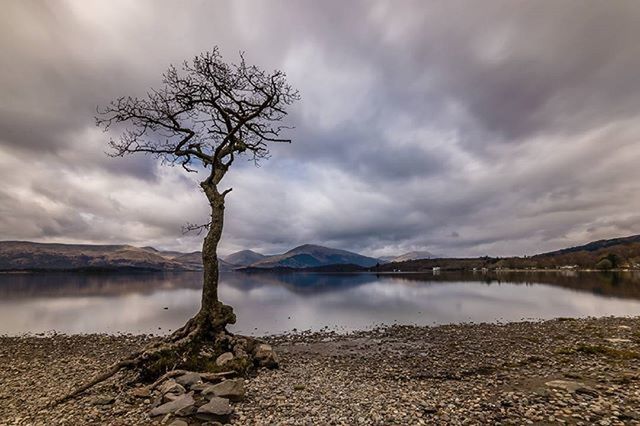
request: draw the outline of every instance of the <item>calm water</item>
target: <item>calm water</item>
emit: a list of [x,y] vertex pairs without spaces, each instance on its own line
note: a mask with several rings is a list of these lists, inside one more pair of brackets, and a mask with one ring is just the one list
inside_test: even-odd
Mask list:
[[[605,274],[601,273],[579,273],[439,274],[374,275],[366,274],[259,274],[226,273],[221,276],[220,296],[223,300],[234,307],[238,317],[234,331],[256,335],[327,327],[340,331],[369,328],[383,323],[420,324],[502,321],[612,315],[640,315],[640,273]],[[61,273],[35,274],[0,274],[0,334],[55,331],[71,333],[100,332],[166,333],[182,325],[199,308],[201,273],[179,273],[119,274],[108,275]]]

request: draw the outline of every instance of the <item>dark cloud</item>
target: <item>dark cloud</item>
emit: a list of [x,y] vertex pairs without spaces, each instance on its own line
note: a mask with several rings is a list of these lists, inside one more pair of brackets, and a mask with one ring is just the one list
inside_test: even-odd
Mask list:
[[157,83],[167,64],[177,63],[217,44],[229,61],[245,50],[248,60],[268,69],[283,68],[304,99],[291,110],[294,144],[274,146],[271,159],[257,168],[240,162],[227,181],[235,189],[230,197],[223,246],[226,251],[248,247],[273,252],[311,241],[379,255],[426,249],[440,254],[459,255],[533,253],[600,238],[640,232],[638,191],[640,187],[640,86],[640,3],[633,1],[608,2],[567,0],[560,2],[484,1],[481,6],[473,2],[271,1],[195,2],[186,6],[167,1],[71,1],[54,5],[43,1],[11,2],[3,5],[0,69],[0,232],[4,238],[53,241],[123,242],[195,250],[201,237],[181,235],[183,223],[203,221],[208,213],[195,176],[162,166],[148,157],[115,159],[105,156],[107,136],[93,126],[95,107],[121,95],[140,95]]

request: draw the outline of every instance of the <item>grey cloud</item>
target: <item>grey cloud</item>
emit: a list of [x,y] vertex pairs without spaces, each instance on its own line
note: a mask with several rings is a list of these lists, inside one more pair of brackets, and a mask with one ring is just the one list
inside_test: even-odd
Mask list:
[[272,159],[257,167],[239,162],[226,183],[235,189],[230,197],[223,247],[227,251],[249,247],[273,253],[307,241],[380,255],[423,249],[446,255],[526,254],[621,234],[640,233],[639,211],[640,153],[640,89],[637,76],[640,71],[640,4],[634,1],[486,2],[456,1],[443,2],[403,1],[329,1],[209,2],[203,3],[74,1],[52,5],[41,0],[3,4],[0,70],[0,232],[5,238],[57,241],[124,242],[188,250],[197,249],[200,237],[180,234],[183,223],[204,221],[208,212],[194,176],[159,165],[147,156],[116,159],[105,156],[107,136],[93,128],[94,108],[120,95],[139,95],[155,84],[166,67],[218,44],[229,61],[245,50],[248,60],[268,69],[283,68],[304,99],[291,110],[294,144],[274,146]]

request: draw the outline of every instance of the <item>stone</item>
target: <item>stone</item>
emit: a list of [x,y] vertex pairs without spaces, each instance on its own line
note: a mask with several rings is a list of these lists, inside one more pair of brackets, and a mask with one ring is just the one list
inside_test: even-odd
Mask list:
[[115,398],[111,396],[107,395],[99,395],[95,397],[91,401],[93,405],[108,405],[112,404],[115,400]]
[[188,407],[191,407],[195,405],[195,401],[191,394],[185,394],[176,399],[176,400],[165,403],[151,410],[149,414],[152,417],[169,414],[170,413],[175,413]]
[[147,398],[150,396],[150,392],[148,388],[146,387],[138,387],[131,390],[130,393],[131,396],[139,398]]
[[262,343],[257,345],[254,351],[254,357],[259,367],[274,368],[278,368],[278,360],[276,355],[271,346],[264,343]]
[[595,390],[591,388],[587,387],[580,387],[575,390],[575,393],[584,395],[588,395],[595,398],[599,396],[599,393]]
[[160,386],[159,390],[162,395],[169,393],[172,393],[177,395],[181,395],[186,393],[186,389],[175,381],[173,380],[167,380]]
[[234,357],[233,353],[229,352],[226,352],[217,357],[217,358],[215,362],[217,366],[223,366],[230,361],[231,361],[235,358]]
[[197,417],[201,419],[208,420],[219,421],[225,423],[229,421],[229,417],[233,411],[229,403],[229,400],[225,398],[213,397],[208,403],[198,408],[197,413]]
[[633,342],[629,339],[619,338],[607,338],[605,340],[611,343],[629,343]]
[[174,421],[169,424],[169,426],[189,426],[187,422],[183,420],[179,419],[175,419]]
[[182,396],[177,394],[171,393],[167,393],[162,396],[162,402],[164,403],[172,401],[174,401]]
[[176,378],[175,381],[179,384],[185,387],[188,387],[197,383],[203,382],[201,377],[198,373],[192,372],[188,372]]
[[179,409],[174,412],[175,415],[181,417],[188,417],[196,413],[198,407],[196,402],[196,405],[192,405],[185,407]]
[[153,401],[150,407],[150,408],[154,408],[160,406],[163,402],[163,397],[162,395],[158,395]]
[[581,388],[585,388],[584,384],[580,382],[563,380],[551,380],[553,381],[546,382],[545,385],[551,388],[556,389],[561,389],[570,392],[574,392]]
[[243,399],[245,395],[244,383],[242,379],[232,379],[230,380],[226,380],[217,384],[208,387],[202,391],[202,395],[208,398],[217,397],[227,398],[233,401],[239,401]]
[[196,392],[200,392],[211,386],[211,385],[212,384],[204,382],[206,383],[197,383],[190,386],[189,389]]

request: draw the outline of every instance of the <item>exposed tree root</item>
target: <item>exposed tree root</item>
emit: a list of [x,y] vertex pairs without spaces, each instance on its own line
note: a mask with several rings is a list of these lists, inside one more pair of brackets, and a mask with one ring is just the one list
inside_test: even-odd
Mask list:
[[[165,338],[149,345],[125,359],[114,364],[105,372],[99,375],[89,382],[80,386],[51,404],[55,406],[78,396],[98,384],[105,381],[124,369],[137,370],[139,381],[152,382],[150,389],[154,388],[166,379],[183,374],[187,371],[201,371],[204,379],[212,381],[236,374],[247,375],[257,364],[253,354],[258,342],[253,338],[233,335],[226,330],[225,325],[235,322],[235,317],[230,307],[220,304],[214,312],[208,315],[200,313],[188,321],[184,326]],[[217,356],[225,352],[231,352],[234,356],[232,361],[221,366],[216,363]],[[218,321],[210,321],[213,316]]]
[[136,364],[136,359],[129,359],[131,358],[120,361],[113,365],[104,373],[99,375],[89,382],[80,386],[65,396],[54,401],[51,405],[54,406],[58,405],[76,397],[94,386],[110,378],[116,374],[121,370],[127,368],[133,368]]

